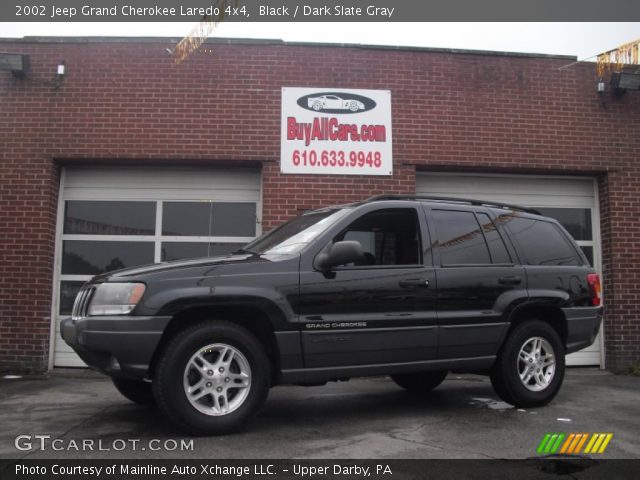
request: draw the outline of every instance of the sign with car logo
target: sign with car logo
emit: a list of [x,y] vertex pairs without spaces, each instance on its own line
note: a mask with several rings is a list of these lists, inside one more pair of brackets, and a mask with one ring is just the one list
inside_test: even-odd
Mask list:
[[392,153],[391,100],[391,92],[387,90],[362,90],[335,88],[311,88],[283,87],[282,92],[281,127],[281,173],[305,174],[374,175],[393,175]]

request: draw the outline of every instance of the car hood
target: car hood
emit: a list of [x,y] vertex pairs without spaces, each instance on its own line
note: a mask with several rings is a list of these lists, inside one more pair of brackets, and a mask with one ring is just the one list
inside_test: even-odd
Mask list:
[[98,283],[109,281],[122,281],[130,278],[172,270],[188,269],[202,267],[209,267],[226,265],[264,262],[273,261],[281,257],[253,254],[246,254],[232,254],[219,256],[198,258],[186,260],[181,260],[151,264],[114,271],[96,275],[91,282]]

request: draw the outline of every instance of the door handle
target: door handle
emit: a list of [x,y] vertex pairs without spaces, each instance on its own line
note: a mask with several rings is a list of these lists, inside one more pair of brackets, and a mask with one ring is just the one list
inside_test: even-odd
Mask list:
[[519,285],[523,279],[519,276],[503,276],[498,279],[498,282],[503,285]]
[[398,283],[400,287],[407,288],[416,288],[420,287],[425,288],[429,287],[429,280],[427,279],[407,279],[405,280],[400,280]]

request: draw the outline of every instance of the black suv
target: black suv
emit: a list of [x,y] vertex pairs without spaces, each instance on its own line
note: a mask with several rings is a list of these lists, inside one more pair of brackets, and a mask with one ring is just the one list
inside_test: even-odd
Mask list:
[[72,318],[62,321],[62,336],[86,363],[111,377],[119,391],[133,402],[155,403],[180,428],[194,434],[216,434],[236,429],[252,416],[265,401],[269,388],[277,384],[316,385],[357,376],[388,375],[408,391],[424,393],[441,384],[448,371],[487,373],[499,397],[513,405],[531,407],[547,404],[558,392],[564,377],[565,355],[591,345],[601,324],[600,279],[570,236],[556,221],[521,207],[469,200],[384,195],[359,203],[310,211],[284,224],[230,255],[128,269],[96,276],[82,288],[75,301]]

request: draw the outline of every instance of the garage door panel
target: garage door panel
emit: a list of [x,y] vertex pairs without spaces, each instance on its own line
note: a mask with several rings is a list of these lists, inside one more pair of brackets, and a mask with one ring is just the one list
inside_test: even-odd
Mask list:
[[221,190],[238,190],[259,191],[260,173],[255,171],[239,169],[235,171],[212,169],[176,168],[156,168],[132,167],[119,169],[96,167],[85,168],[67,168],[65,178],[65,188],[69,190],[77,188],[92,188],[110,190],[116,189],[133,190],[143,189],[157,192],[161,196],[166,190],[201,190],[211,192],[217,192]]
[[[258,202],[260,198],[259,192],[254,189],[218,189],[214,191],[207,189],[192,189],[187,192],[181,189],[168,189],[162,192],[162,198],[159,197],[157,190],[151,189],[139,188],[134,191],[128,192],[127,198],[131,200],[179,200],[183,201],[220,200],[241,202],[248,201]],[[67,193],[67,199],[71,200],[84,199],[90,196],[94,196],[99,197],[104,200],[119,200],[123,197],[112,189],[104,189],[92,187],[90,188],[75,188]]]
[[457,175],[453,176],[434,174],[425,174],[418,177],[416,188],[416,194],[443,196],[461,196],[474,199],[519,204],[527,206],[559,206],[580,208],[581,207],[593,207],[594,201],[593,180],[585,179],[570,180],[553,178],[523,178],[519,176],[508,176],[496,177]]
[[62,338],[59,329],[59,321],[56,329],[55,340],[56,345],[55,354],[55,366],[68,367],[86,367],[86,365],[66,343]]
[[568,355],[566,361],[568,366],[589,366],[600,365],[600,349],[589,351],[585,349]]
[[[597,210],[594,181],[588,178],[579,178],[544,176],[510,175],[478,175],[477,174],[435,173],[418,174],[416,182],[416,194],[447,197],[467,198],[518,205],[536,208],[586,209],[593,214],[589,225],[593,230],[591,235],[586,235],[582,232],[579,241],[581,248],[591,254],[595,268],[600,271],[600,247],[598,241],[596,214]],[[593,344],[585,349],[567,356],[567,365],[603,365],[601,332]]]
[[[240,169],[153,167],[67,167],[63,173],[62,195],[59,204],[55,291],[53,308],[55,327],[54,366],[85,366],[60,336],[59,321],[68,317],[74,291],[95,273],[140,263],[219,254],[235,250],[260,234],[261,184],[260,170]],[[202,223],[206,228],[195,230],[184,222],[177,222],[171,212],[177,209],[182,219],[190,219],[202,210],[206,218]],[[125,216],[137,211],[135,219]]]

